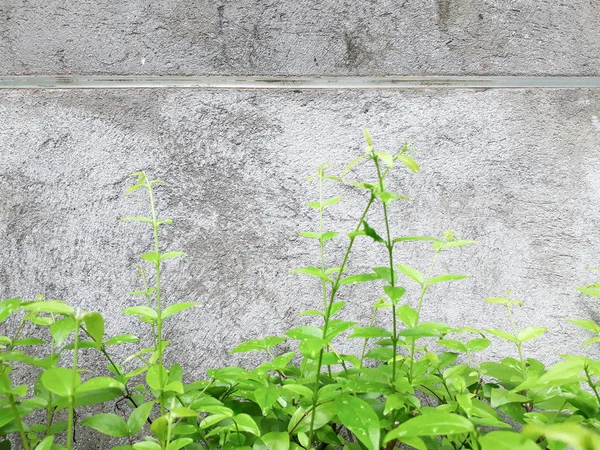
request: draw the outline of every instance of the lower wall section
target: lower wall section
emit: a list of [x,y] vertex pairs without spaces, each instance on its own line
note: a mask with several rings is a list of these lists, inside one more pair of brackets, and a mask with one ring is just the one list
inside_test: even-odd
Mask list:
[[[445,321],[454,326],[508,327],[504,311],[484,303],[486,297],[503,295],[507,289],[526,304],[515,316],[520,326],[543,325],[551,329],[543,348],[530,344],[527,353],[550,361],[557,352],[577,351],[582,337],[564,318],[597,316],[597,305],[578,295],[572,287],[594,280],[587,268],[600,265],[600,193],[598,145],[600,134],[600,91],[574,90],[254,91],[147,90],[3,91],[0,95],[0,297],[44,295],[107,315],[107,333],[130,332],[148,338],[146,330],[119,310],[144,301],[127,293],[140,287],[134,279],[139,254],[152,249],[151,232],[145,224],[121,223],[119,217],[149,214],[147,199],[141,190],[123,198],[131,172],[142,169],[168,183],[157,188],[159,215],[175,220],[173,226],[164,228],[162,250],[184,250],[189,256],[165,264],[165,302],[199,301],[202,305],[168,321],[164,335],[174,341],[168,357],[181,362],[189,375],[202,376],[206,368],[237,361],[226,352],[245,339],[283,333],[289,326],[308,322],[297,313],[323,304],[317,280],[287,273],[292,268],[320,264],[317,241],[297,237],[296,231],[317,231],[318,215],[304,204],[319,197],[317,183],[303,181],[323,160],[334,164],[333,175],[364,150],[360,126],[368,126],[378,149],[394,152],[406,138],[417,150],[423,173],[414,175],[401,168],[390,173],[390,186],[414,200],[393,205],[392,235],[439,234],[450,228],[461,238],[478,240],[480,244],[442,257],[435,272],[472,274],[474,278],[434,288],[424,307],[426,319]],[[343,236],[355,226],[366,200],[364,191],[332,183],[326,189],[326,197],[341,195],[346,200],[326,210],[325,229],[343,232],[328,246],[327,265],[337,267],[349,238]],[[348,305],[343,315],[367,322],[371,304],[381,296],[380,288],[359,286],[339,292]],[[350,259],[350,273],[364,272],[387,262],[381,249],[363,240]],[[426,270],[433,254],[425,244],[406,244],[397,248],[396,260]],[[348,179],[373,178],[372,170],[361,167]],[[410,304],[416,304],[416,288],[405,279]],[[382,228],[378,208],[368,222]],[[243,360],[251,365],[261,358]]]

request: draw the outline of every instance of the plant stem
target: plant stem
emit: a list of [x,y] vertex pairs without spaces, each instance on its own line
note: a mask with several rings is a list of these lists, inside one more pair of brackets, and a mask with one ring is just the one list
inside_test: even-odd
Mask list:
[[589,373],[587,363],[584,367],[584,372],[585,372],[588,383],[588,384],[595,394],[596,397],[600,405],[600,396],[595,384],[593,382],[591,378]]
[[74,404],[77,373],[78,355],[79,337],[80,319],[76,313],[75,322],[74,347],[72,373],[70,391],[69,400],[68,423],[67,450],[71,450],[73,441],[74,425]]
[[[157,318],[157,339],[158,343],[157,347],[158,355],[158,363],[160,367],[163,367],[163,351],[162,328],[161,292],[159,238],[159,225],[156,214],[154,196],[153,197],[152,183],[146,178],[146,186],[149,193],[152,217],[152,221],[154,240],[154,244],[156,255],[155,269],[156,285],[155,296],[156,294]],[[164,415],[164,398],[162,390],[164,383],[162,370],[159,370],[159,383],[161,390],[159,396],[160,412],[161,416]]]
[[[354,243],[355,238],[354,236],[350,238],[350,243],[346,251],[336,279],[332,287],[329,302],[325,314],[325,322],[323,328],[323,339],[325,339],[327,334],[330,317],[335,297],[340,286],[341,278],[352,248]],[[311,415],[311,420],[309,432],[309,446],[311,445],[312,441],[315,417],[315,411],[319,387],[319,381],[323,358],[324,349],[321,349],[318,360],[315,384],[313,395],[313,412]],[[372,192],[366,207],[361,216],[357,226],[355,232],[359,231],[366,216],[375,198],[374,194]]]
[[[30,446],[25,433],[21,417],[20,417],[14,396],[12,393],[7,393],[7,398],[14,416],[14,422],[17,429],[20,435],[25,450],[30,450]],[[3,361],[0,360],[0,376],[4,383],[6,391],[10,392],[11,386],[7,375],[5,374]]]
[[523,358],[521,344],[517,337],[517,332],[510,304],[506,304],[515,339],[515,344],[517,348],[522,371],[524,379],[526,376],[526,366]]

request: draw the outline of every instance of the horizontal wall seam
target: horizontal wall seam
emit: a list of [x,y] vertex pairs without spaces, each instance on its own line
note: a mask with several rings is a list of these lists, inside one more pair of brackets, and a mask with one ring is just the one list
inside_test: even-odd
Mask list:
[[540,88],[600,88],[600,77],[568,77],[550,76],[536,77],[514,76],[383,76],[379,77],[361,76],[298,76],[294,77],[278,76],[140,76],[135,75],[119,76],[91,75],[41,76],[0,76],[0,89],[139,89],[143,88],[216,89],[322,89],[330,90],[361,89],[470,89],[490,88],[505,89]]

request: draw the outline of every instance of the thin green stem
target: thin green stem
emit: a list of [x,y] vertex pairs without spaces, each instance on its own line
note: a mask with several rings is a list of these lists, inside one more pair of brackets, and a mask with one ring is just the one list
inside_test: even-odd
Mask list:
[[511,304],[506,304],[509,316],[510,321],[515,339],[515,344],[517,348],[519,356],[520,363],[523,375],[524,378],[527,372],[525,363],[523,357],[521,343],[517,337],[517,332],[515,323],[510,305]]
[[[142,266],[138,266],[138,268],[142,281],[144,287],[145,295],[149,307],[152,307],[151,301],[151,297],[148,291],[149,289],[148,283],[147,281],[146,274]],[[154,322],[153,324],[152,322],[152,338],[153,346],[156,347],[157,343],[156,331]]]
[[[7,397],[9,403],[13,414],[14,419],[14,423],[20,435],[25,450],[30,450],[31,448],[27,439],[25,431],[23,426],[22,419],[20,416],[15,399],[13,394],[8,392]],[[0,361],[0,376],[2,379],[5,386],[6,391],[10,392],[11,386],[7,375],[5,374],[3,361]]]
[[[335,297],[340,286],[341,278],[354,243],[355,237],[351,237],[349,245],[346,251],[336,279],[332,287],[325,315],[325,322],[323,328],[323,338],[325,339],[328,329],[329,321]],[[323,358],[324,348],[319,353],[314,391],[313,394],[313,412],[311,415],[311,421],[309,431],[309,446],[311,445],[312,441],[315,417],[314,408],[316,408],[319,386],[319,381]],[[359,231],[368,212],[375,199],[374,194],[371,194],[370,198],[361,216],[357,226],[355,232]]]
[[[157,347],[158,355],[158,363],[161,368],[163,365],[163,351],[162,328],[161,290],[160,252],[159,251],[159,224],[157,218],[152,187],[152,183],[146,178],[146,185],[149,195],[151,208],[154,243],[156,255],[155,269],[156,287],[155,293],[157,312],[157,318],[156,322],[157,326],[157,339],[158,343]],[[164,415],[164,411],[165,407],[164,402],[164,397],[162,391],[159,395],[160,412],[161,416]],[[162,370],[159,370],[159,384],[162,390],[164,383]]]
[[79,337],[80,319],[76,313],[75,322],[74,345],[73,356],[73,360],[71,381],[69,399],[68,424],[67,447],[68,450],[72,449],[73,438],[74,434],[74,404],[77,375],[78,354],[79,342]]
[[588,384],[593,391],[594,392],[599,404],[600,404],[600,396],[595,383],[594,384],[589,373],[588,367],[587,364],[584,367],[584,372],[585,372],[588,383]]
[[[366,352],[367,345],[369,340],[369,338],[365,338],[361,354],[360,363],[362,368],[363,364],[364,356]],[[374,311],[373,315],[369,324],[369,328],[373,327],[376,317],[377,313],[377,309],[374,309]]]

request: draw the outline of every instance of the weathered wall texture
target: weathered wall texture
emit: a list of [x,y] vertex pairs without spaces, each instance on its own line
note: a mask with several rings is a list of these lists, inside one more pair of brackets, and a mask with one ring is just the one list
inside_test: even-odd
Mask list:
[[599,75],[598,56],[600,52],[600,3],[596,0],[352,0],[295,0],[283,1],[247,0],[121,0],[83,0],[75,3],[62,0],[3,0],[0,4],[0,72],[6,74],[123,74],[322,75],[474,75]]
[[[483,327],[508,325],[503,312],[484,303],[485,297],[502,295],[507,289],[527,303],[516,315],[520,325],[545,325],[552,329],[544,347],[528,346],[528,354],[551,361],[556,353],[578,350],[584,334],[564,321],[566,317],[598,318],[598,303],[578,295],[572,286],[594,280],[587,268],[600,265],[600,90],[588,89],[307,91],[162,89],[132,90],[0,90],[0,298],[40,293],[106,314],[108,334],[126,331],[144,334],[137,322],[118,311],[141,301],[127,294],[134,288],[136,256],[152,247],[147,226],[119,223],[119,217],[148,212],[147,200],[139,193],[123,198],[132,171],[144,169],[169,183],[157,191],[159,211],[176,223],[164,233],[164,249],[185,250],[190,256],[167,265],[165,277],[166,302],[200,300],[201,306],[165,326],[166,337],[175,339],[167,357],[182,361],[189,376],[202,376],[206,368],[240,361],[226,352],[242,340],[280,333],[301,321],[297,313],[320,304],[315,281],[288,273],[289,269],[318,263],[318,248],[294,234],[316,228],[316,215],[302,204],[316,196],[316,186],[302,181],[324,160],[340,168],[363,150],[360,126],[368,125],[381,149],[395,150],[405,138],[417,148],[424,173],[415,176],[403,171],[393,176],[394,187],[415,200],[394,207],[393,234],[438,234],[451,227],[463,238],[480,240],[480,245],[443,257],[437,270],[473,274],[473,279],[436,288],[425,307],[426,318]],[[600,75],[600,2],[595,0],[559,1],[548,0],[254,1],[141,1],[84,0],[79,2],[6,0],[0,2],[0,75],[46,74],[249,75]],[[356,223],[365,199],[351,187],[334,186],[331,195],[340,194],[348,200],[333,207],[327,227],[346,232]],[[340,292],[348,302],[347,315],[366,319],[377,294],[357,287]],[[401,247],[398,259],[424,269],[432,257],[426,246],[417,244]],[[366,271],[385,257],[366,241],[356,248],[365,258],[351,260],[352,271]],[[330,264],[338,264],[345,238],[332,242]],[[490,354],[511,350],[496,344]],[[409,299],[414,305],[416,292],[409,290]]]

